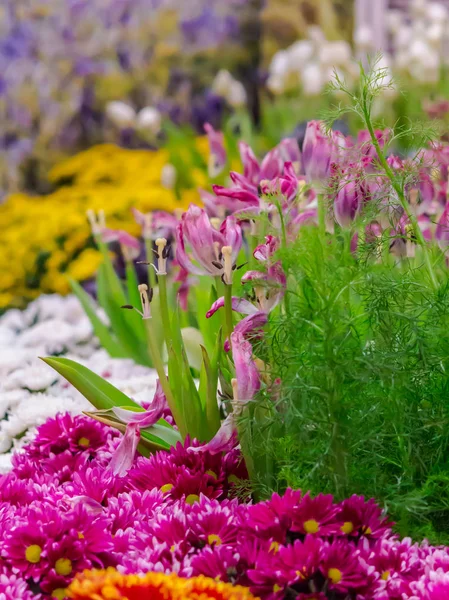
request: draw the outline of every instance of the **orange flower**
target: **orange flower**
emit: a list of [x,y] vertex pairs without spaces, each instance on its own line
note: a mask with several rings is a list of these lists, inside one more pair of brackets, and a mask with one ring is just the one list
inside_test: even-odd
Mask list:
[[202,576],[185,579],[173,574],[168,575],[151,572],[144,575],[123,575],[112,568],[105,570],[98,570],[86,571],[82,574],[78,574],[67,589],[67,597],[76,600],[256,600],[247,588],[224,583]]

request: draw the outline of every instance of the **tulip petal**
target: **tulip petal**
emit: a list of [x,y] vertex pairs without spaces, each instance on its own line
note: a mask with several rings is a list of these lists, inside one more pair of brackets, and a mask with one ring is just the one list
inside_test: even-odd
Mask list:
[[131,423],[127,425],[125,433],[119,445],[115,451],[112,457],[109,465],[115,475],[122,477],[128,472],[132,465],[140,438],[140,428],[138,424],[134,423]]

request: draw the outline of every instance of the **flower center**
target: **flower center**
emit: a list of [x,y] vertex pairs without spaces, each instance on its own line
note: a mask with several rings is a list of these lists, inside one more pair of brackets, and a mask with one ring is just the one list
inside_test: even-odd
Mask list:
[[168,483],[168,484],[163,485],[160,489],[160,490],[162,493],[166,493],[168,492],[174,487],[173,484]]
[[385,581],[388,580],[388,579],[390,575],[390,571],[384,571],[381,575],[381,579]]
[[199,496],[196,494],[189,494],[185,499],[185,501],[187,504],[192,505],[196,502],[199,501]]
[[369,526],[365,528],[363,528],[363,533],[366,535],[370,535],[372,534],[372,530]]
[[84,539],[85,537],[83,533],[82,532],[78,532],[78,539]]
[[53,590],[51,594],[52,598],[56,598],[58,600],[62,600],[66,598],[66,592],[65,588],[58,588],[54,590]]
[[218,535],[214,534],[209,534],[207,540],[209,545],[215,544],[217,546],[222,544],[222,540],[221,539]]
[[269,550],[275,553],[277,553],[279,549],[279,543],[277,541],[273,541],[270,546]]
[[212,470],[208,470],[207,469],[206,474],[209,475],[215,479],[217,479],[217,474]]
[[316,533],[318,532],[320,528],[319,524],[316,520],[312,519],[305,521],[303,524],[304,529],[306,533]]
[[39,562],[41,557],[42,549],[39,545],[35,544],[34,544],[27,547],[25,553],[26,560],[31,563],[35,564]]
[[273,588],[273,592],[276,593],[282,590],[282,587],[277,584],[274,584]]
[[78,441],[78,445],[82,446],[83,447],[89,447],[90,443],[89,439],[85,437],[80,437]]
[[342,573],[339,569],[335,568],[330,568],[328,571],[328,576],[332,583],[337,584],[341,582],[342,578]]
[[341,527],[341,531],[346,534],[349,534],[353,532],[354,528],[354,527],[353,523],[348,521],[349,522],[344,522],[344,523]]
[[65,576],[69,575],[72,571],[72,563],[70,559],[65,558],[61,558],[56,561],[55,566],[56,573],[59,575]]

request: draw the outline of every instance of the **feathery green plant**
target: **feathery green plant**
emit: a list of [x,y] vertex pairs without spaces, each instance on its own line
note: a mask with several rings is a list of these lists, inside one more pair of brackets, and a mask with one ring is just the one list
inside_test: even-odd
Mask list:
[[[354,493],[372,497],[383,503],[395,520],[400,532],[448,542],[449,496],[449,281],[444,255],[437,247],[426,244],[404,192],[416,175],[411,170],[396,172],[386,162],[386,148],[381,149],[375,138],[371,115],[372,103],[383,83],[383,73],[366,73],[362,67],[360,93],[352,98],[352,110],[361,118],[370,134],[385,181],[384,216],[386,203],[403,209],[410,222],[405,235],[393,234],[393,225],[386,225],[381,237],[365,235],[366,226],[379,216],[379,206],[367,206],[350,231],[335,227],[334,233],[324,233],[317,227],[303,227],[295,243],[282,249],[278,255],[288,276],[288,310],[273,320],[257,354],[265,353],[270,364],[269,379],[282,381],[275,403],[277,410],[271,412],[256,436],[252,452],[256,457],[268,452],[271,466],[270,476],[260,469],[258,481],[261,495],[290,486],[318,493],[332,493],[339,499]],[[398,248],[413,244],[415,257],[396,256],[389,251],[393,242]],[[351,239],[358,232],[358,251],[349,251]],[[262,392],[259,402],[265,405],[268,399]],[[337,80],[335,86],[344,91],[344,83]],[[336,190],[329,190],[331,201]]]

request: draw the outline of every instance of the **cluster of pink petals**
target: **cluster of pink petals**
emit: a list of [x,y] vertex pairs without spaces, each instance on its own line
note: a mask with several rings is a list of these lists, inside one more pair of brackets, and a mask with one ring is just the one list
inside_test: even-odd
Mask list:
[[392,533],[391,524],[374,501],[355,495],[337,504],[330,495],[313,496],[288,489],[284,495],[274,494],[270,500],[253,504],[241,501],[246,472],[238,450],[227,453],[193,452],[189,442],[148,458],[137,458],[126,477],[117,477],[110,468],[111,457],[120,440],[119,433],[86,418],[63,415],[50,420],[40,428],[36,440],[14,458],[14,470],[0,478],[0,598],[7,600],[60,597],[75,573],[87,568],[114,566],[128,573],[145,571],[174,572],[187,577],[200,574],[247,586],[263,600],[287,597],[344,600],[440,600],[449,596],[449,551],[445,548],[413,543],[408,539],[400,540]]

